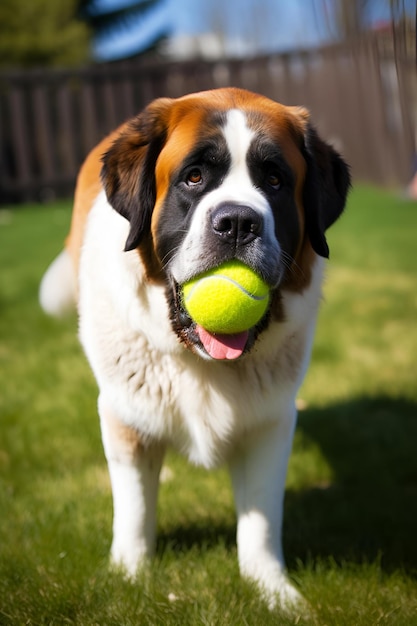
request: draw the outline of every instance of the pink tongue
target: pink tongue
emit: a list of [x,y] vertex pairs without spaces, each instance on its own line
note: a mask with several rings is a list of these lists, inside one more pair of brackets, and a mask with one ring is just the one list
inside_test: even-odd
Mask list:
[[237,358],[242,355],[248,338],[248,331],[235,334],[212,334],[197,324],[196,330],[203,345],[206,351],[212,358],[221,360],[224,359],[232,360]]

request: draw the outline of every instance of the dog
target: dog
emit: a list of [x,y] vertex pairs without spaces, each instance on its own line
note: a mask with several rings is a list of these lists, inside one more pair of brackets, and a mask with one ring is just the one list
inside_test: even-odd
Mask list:
[[[229,466],[236,507],[238,560],[242,576],[254,581],[271,606],[292,607],[302,596],[287,579],[281,542],[281,533],[286,472],[296,421],[295,398],[309,363],[325,261],[329,254],[325,232],[343,211],[350,184],[349,168],[340,155],[319,137],[305,108],[284,106],[265,97],[237,88],[222,88],[173,99],[159,98],[107,137],[89,154],[78,175],[71,228],[64,250],[47,270],[40,287],[40,302],[47,313],[60,314],[77,300],[80,339],[99,386],[98,404],[104,450],[108,464],[114,503],[111,561],[132,577],[154,551],[157,495],[160,471],[166,448],[172,445],[193,463],[209,468],[225,462]],[[257,272],[270,288],[270,304],[261,321],[240,336],[230,352],[227,336],[204,332],[190,318],[181,299],[181,286],[194,277],[229,260],[239,260]]]

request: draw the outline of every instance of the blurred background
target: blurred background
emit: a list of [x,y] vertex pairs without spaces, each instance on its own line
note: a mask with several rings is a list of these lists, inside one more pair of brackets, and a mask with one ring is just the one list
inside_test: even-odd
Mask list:
[[60,0],[2,0],[0,7],[0,204],[71,197],[77,171],[87,153],[103,136],[158,95],[176,97],[189,92],[232,85],[259,92],[285,104],[308,106],[318,129],[351,163],[354,180],[401,189],[405,196],[417,197],[416,129],[417,125],[416,36],[416,0],[227,0]]

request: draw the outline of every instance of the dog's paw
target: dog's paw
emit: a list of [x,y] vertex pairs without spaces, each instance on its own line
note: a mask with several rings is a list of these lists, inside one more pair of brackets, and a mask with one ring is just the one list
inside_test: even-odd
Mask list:
[[274,611],[278,610],[288,615],[295,616],[302,616],[307,617],[310,613],[310,609],[308,603],[304,597],[289,581],[286,577],[281,577],[272,584],[272,581],[260,587],[261,595],[266,602],[270,611]]
[[118,546],[112,546],[110,557],[110,566],[111,570],[120,574],[127,580],[134,580],[137,576],[144,568],[149,561],[149,557],[142,550],[131,550],[130,552],[116,548]]

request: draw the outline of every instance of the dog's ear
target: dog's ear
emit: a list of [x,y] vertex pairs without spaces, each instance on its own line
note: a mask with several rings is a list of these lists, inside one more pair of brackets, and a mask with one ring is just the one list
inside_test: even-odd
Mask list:
[[304,184],[303,197],[307,233],[314,251],[320,256],[328,258],[329,250],[325,235],[325,231],[337,220],[344,208],[351,181],[348,166],[334,148],[321,139],[309,120],[309,114],[306,109],[298,108],[296,112],[303,134],[303,151],[307,166],[306,176]]
[[161,98],[151,103],[144,111],[129,122],[102,159],[103,164],[101,175],[104,188],[109,202],[113,208],[130,222],[130,230],[125,246],[125,252],[138,247],[143,237],[150,229],[151,219],[156,197],[155,168],[157,159],[166,139],[169,113],[172,103],[171,99]]

